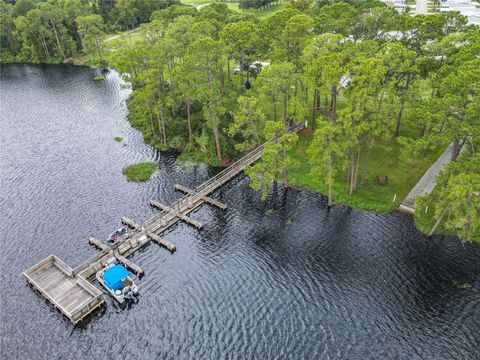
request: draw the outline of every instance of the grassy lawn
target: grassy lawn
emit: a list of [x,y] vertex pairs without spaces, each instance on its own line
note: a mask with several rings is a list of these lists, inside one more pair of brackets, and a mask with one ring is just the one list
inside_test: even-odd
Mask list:
[[159,164],[156,162],[143,162],[124,167],[122,173],[126,176],[129,181],[140,182],[149,180],[158,168]]
[[184,0],[180,2],[186,5],[200,5],[207,4],[215,2],[214,0]]
[[126,47],[130,47],[141,41],[145,40],[145,35],[142,28],[135,28],[137,29],[130,30],[114,35],[106,35],[104,41],[104,45],[109,52],[118,48]]
[[[285,4],[286,3],[282,2],[278,5],[273,6],[265,10],[258,10],[260,11],[252,10],[243,10],[239,9],[239,2],[224,2],[230,10],[241,12],[241,11],[250,12],[257,16],[258,18],[263,19],[272,15],[281,10],[285,9]],[[201,5],[204,5],[216,2],[213,0],[184,0],[181,2],[185,5],[188,5],[197,7]]]
[[[418,157],[403,162],[400,158],[400,145],[393,139],[377,144],[372,148],[366,178],[364,185],[360,185],[361,169],[359,171],[359,177],[357,190],[351,197],[348,193],[343,171],[339,171],[334,186],[334,199],[336,203],[350,206],[356,208],[380,212],[385,212],[398,207],[402,200],[430,166],[445,149],[441,148],[427,153],[424,158]],[[313,178],[310,174],[310,166],[307,160],[306,151],[313,135],[307,135],[300,138],[291,154],[298,164],[289,170],[289,178],[291,186],[310,189],[327,195],[327,186],[321,183],[320,179]],[[376,185],[374,180],[377,175],[386,175],[389,182],[385,185]],[[397,195],[394,203],[393,199],[395,194]],[[361,154],[363,159],[366,154]]]

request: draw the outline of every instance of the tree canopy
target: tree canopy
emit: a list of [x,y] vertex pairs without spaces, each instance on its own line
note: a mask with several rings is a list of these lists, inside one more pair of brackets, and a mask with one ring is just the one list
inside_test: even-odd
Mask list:
[[[454,12],[414,16],[399,13],[378,0],[324,1],[301,1],[261,20],[250,13],[234,12],[224,3],[213,3],[197,9],[162,0],[49,0],[45,2],[20,0],[14,5],[0,1],[1,46],[16,60],[36,62],[59,62],[82,50],[97,54],[118,70],[132,86],[133,91],[128,103],[130,121],[145,135],[145,140],[161,149],[175,148],[183,152],[180,157],[220,165],[273,137],[266,145],[264,158],[248,170],[253,188],[261,190],[264,199],[272,182],[280,179],[288,186],[288,170],[293,164],[291,156],[297,137],[287,131],[291,125],[307,122],[312,136],[306,153],[312,177],[327,187],[330,206],[335,202],[339,186],[352,196],[366,183],[371,157],[376,145],[394,141],[401,145],[402,156],[420,158],[433,149],[453,147],[452,160],[461,165],[451,165],[442,176],[435,194],[427,200],[435,210],[430,219],[446,219],[443,228],[475,240],[478,226],[478,180],[473,169],[480,140],[479,94],[480,84],[480,28],[467,25],[466,18]],[[126,47],[106,53],[101,40],[102,33],[139,26],[142,38]],[[244,1],[242,7],[266,7],[270,2]]]

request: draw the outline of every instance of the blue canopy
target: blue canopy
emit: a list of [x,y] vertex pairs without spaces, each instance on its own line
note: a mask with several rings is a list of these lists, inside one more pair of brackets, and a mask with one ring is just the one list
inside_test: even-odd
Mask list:
[[129,274],[128,270],[124,266],[117,264],[105,271],[103,275],[103,279],[106,286],[113,290],[119,290],[123,289],[124,285],[121,281],[126,278]]

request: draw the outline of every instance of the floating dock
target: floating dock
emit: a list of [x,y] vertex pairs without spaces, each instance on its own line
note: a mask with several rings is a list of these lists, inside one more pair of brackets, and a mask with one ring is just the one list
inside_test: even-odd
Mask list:
[[80,276],[74,276],[73,271],[71,268],[54,255],[50,256],[28,269],[23,274],[29,284],[30,284],[37,290],[53,305],[72,322],[76,324],[95,309],[103,304],[104,300],[101,291]]
[[[67,265],[54,255],[49,256],[23,273],[27,281],[35,288],[75,325],[96,308],[104,303],[102,292],[87,280],[94,278],[95,274],[113,262],[120,262],[138,275],[143,274],[143,269],[132,261],[127,258],[152,240],[172,252],[176,251],[176,245],[158,236],[181,220],[200,229],[203,225],[198,221],[191,218],[187,215],[205,203],[212,205],[225,210],[227,205],[208,196],[260,158],[265,147],[259,146],[219,173],[194,189],[190,189],[181,185],[175,185],[175,189],[187,194],[169,206],[163,204],[152,199],[150,204],[162,210],[142,225],[127,217],[122,217],[121,221],[133,229],[110,246],[91,236],[89,243],[99,249],[99,253],[73,269]],[[304,128],[304,124],[291,128],[290,132],[297,132]]]

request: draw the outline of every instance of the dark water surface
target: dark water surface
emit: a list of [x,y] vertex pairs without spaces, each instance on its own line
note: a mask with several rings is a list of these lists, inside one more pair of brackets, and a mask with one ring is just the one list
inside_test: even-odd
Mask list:
[[[135,254],[132,259],[145,269],[145,275],[138,283],[141,293],[139,303],[122,310],[107,296],[107,305],[75,329],[26,284],[20,272],[52,253],[74,267],[97,252],[86,243],[90,234],[102,239],[119,226],[119,218],[125,215],[142,222],[155,213],[147,203],[152,198],[168,203],[181,196],[172,189],[176,182],[193,187],[212,175],[206,168],[180,168],[172,156],[162,154],[143,144],[141,135],[127,124],[124,100],[129,90],[122,90],[117,75],[110,73],[105,82],[93,82],[94,71],[81,67],[12,65],[2,68],[1,79],[1,322],[3,359],[387,359],[480,359],[480,246],[463,245],[456,239],[439,238],[427,239],[416,231],[409,216],[397,212],[379,215],[361,212],[338,206],[328,209],[323,198],[309,192],[278,189],[270,201],[276,210],[265,210],[260,203],[259,196],[248,188],[248,179],[240,175],[214,195],[230,206],[226,212],[205,205],[191,215],[205,225],[201,232],[180,223],[164,236],[177,245],[178,251],[172,255],[153,243]],[[128,183],[120,172],[123,166],[141,160],[157,160],[161,163],[159,174],[147,183]],[[113,141],[116,134],[125,137],[124,144]]]

